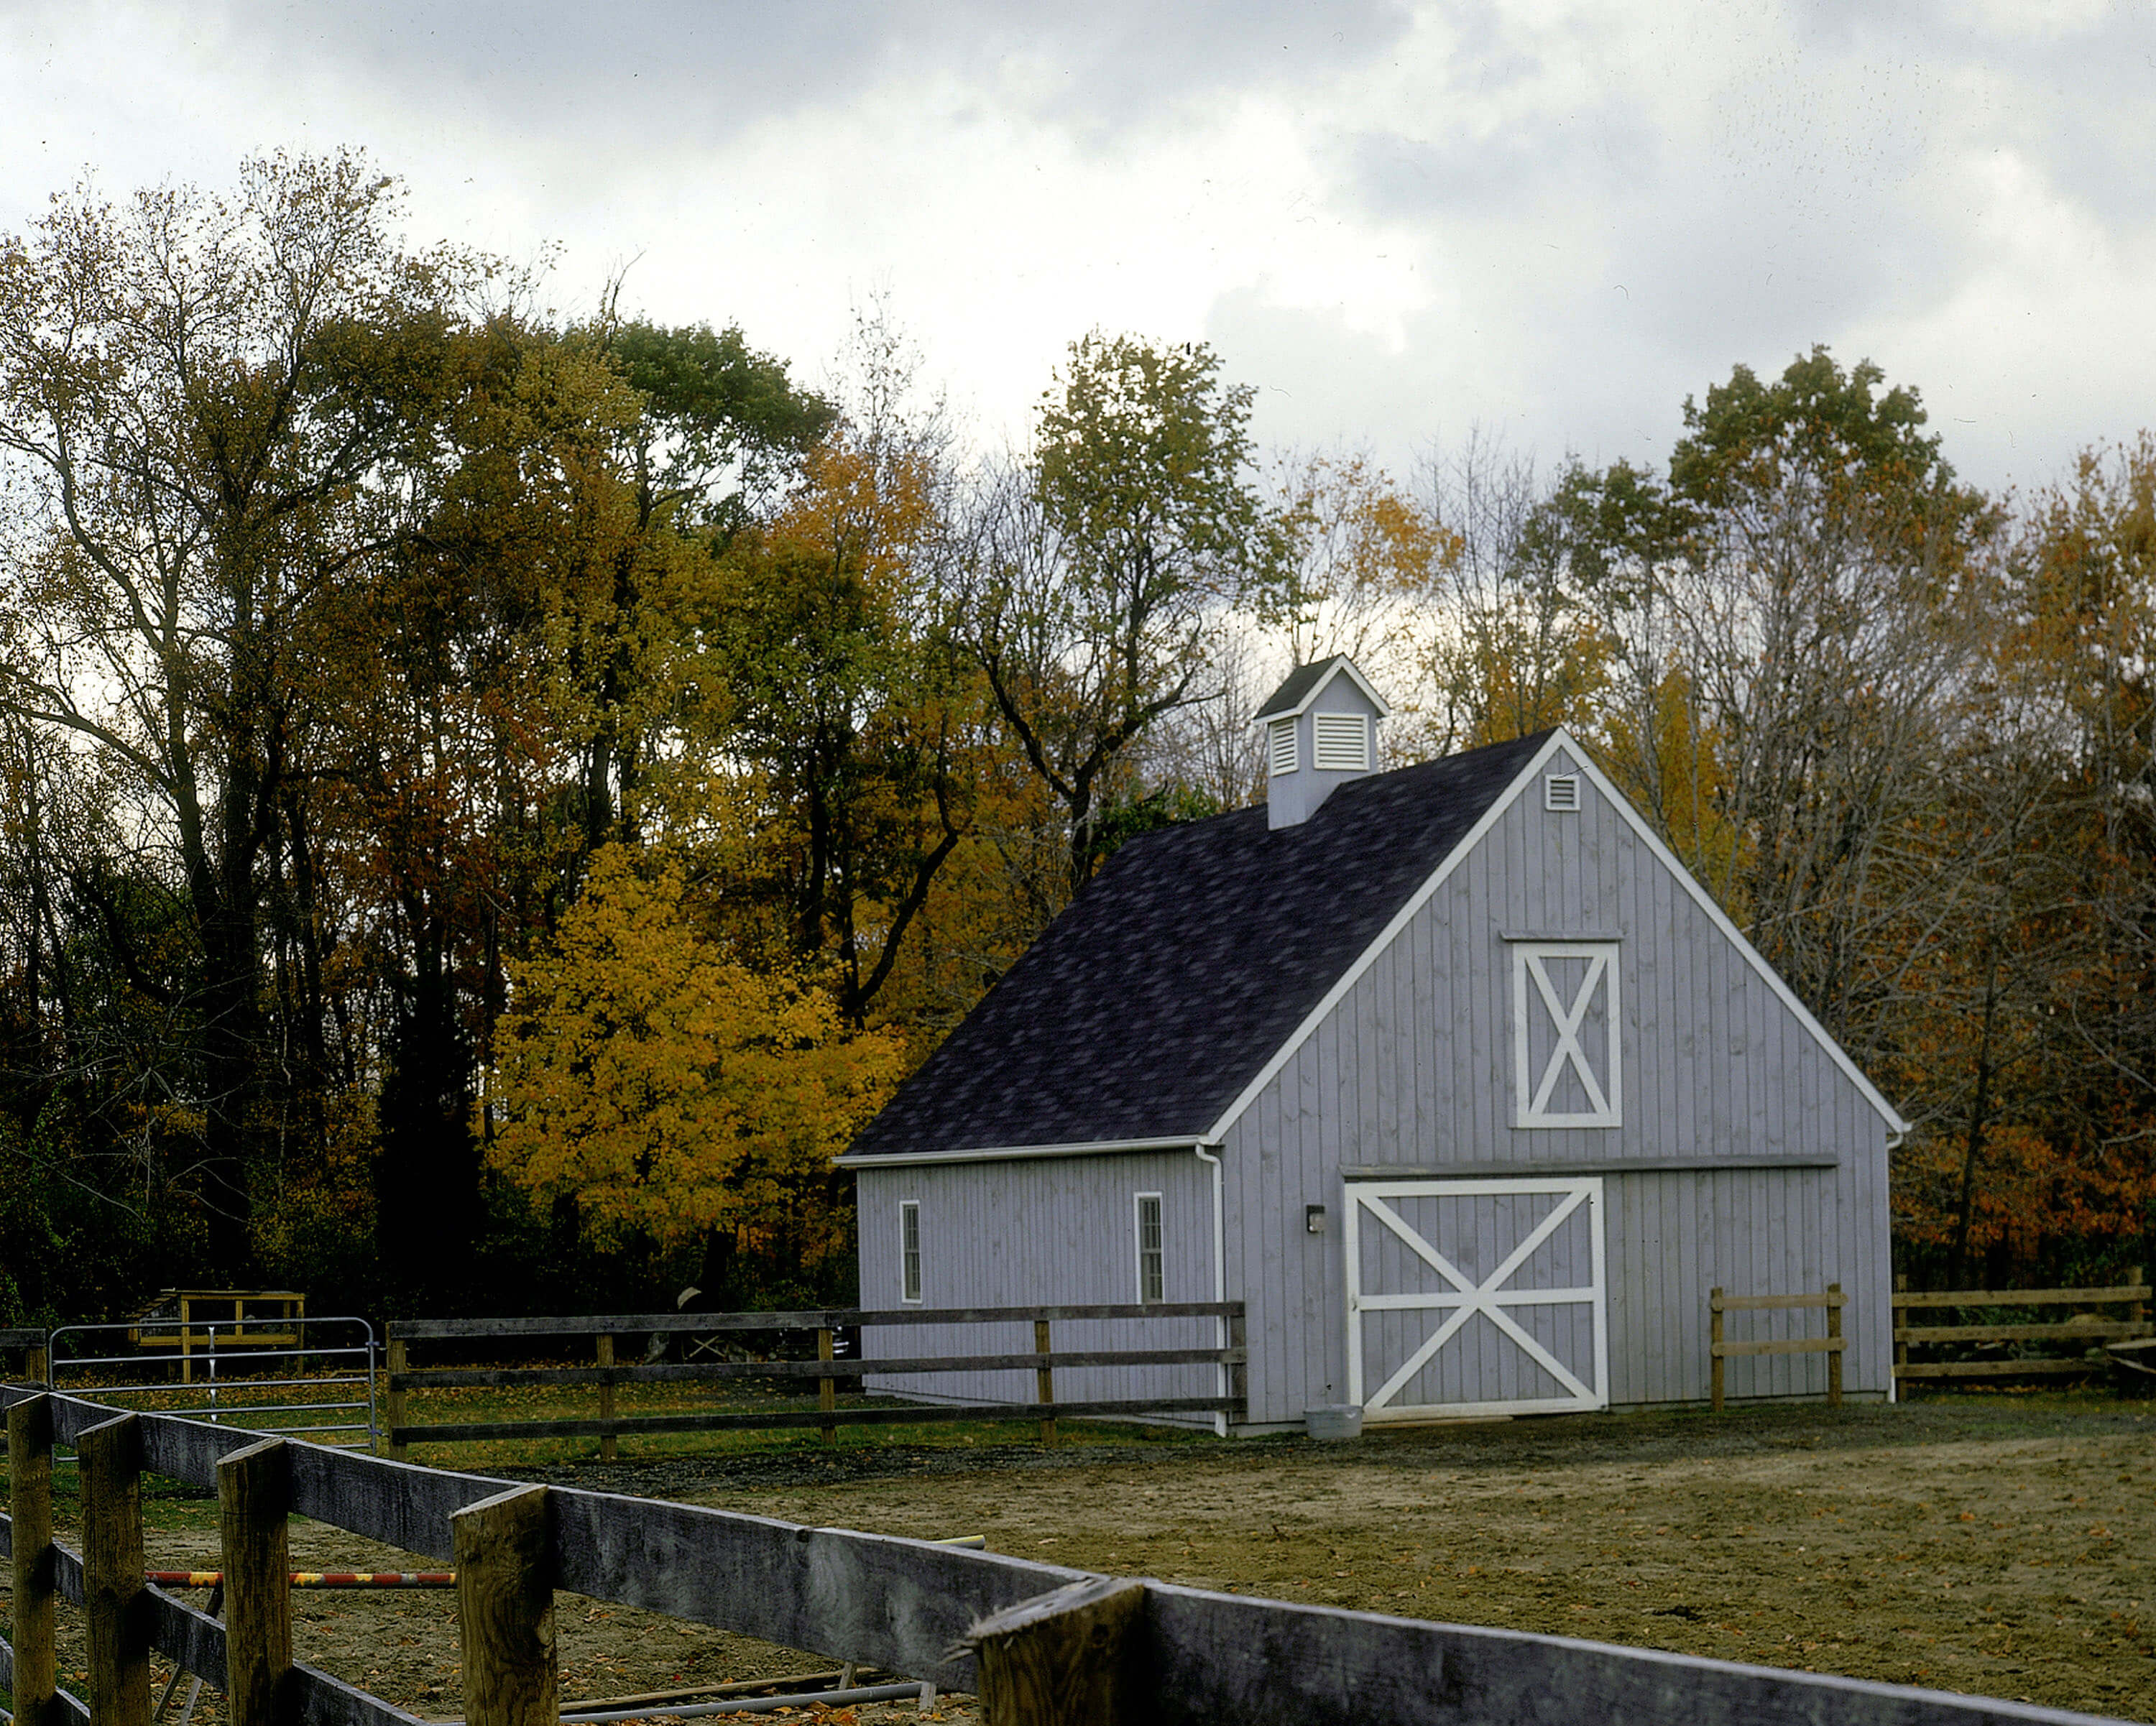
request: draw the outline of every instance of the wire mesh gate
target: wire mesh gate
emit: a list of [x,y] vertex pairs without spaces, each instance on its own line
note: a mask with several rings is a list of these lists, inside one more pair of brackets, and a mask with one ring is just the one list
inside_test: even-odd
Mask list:
[[371,1324],[362,1318],[329,1316],[283,1320],[148,1318],[121,1323],[70,1324],[49,1333],[45,1384],[56,1391],[117,1406],[206,1421],[247,1431],[305,1438],[318,1444],[373,1449],[377,1429],[375,1379],[377,1342]]

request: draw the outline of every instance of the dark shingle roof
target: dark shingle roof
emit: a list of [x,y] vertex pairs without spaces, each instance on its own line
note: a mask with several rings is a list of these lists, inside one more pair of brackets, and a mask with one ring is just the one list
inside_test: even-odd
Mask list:
[[1292,711],[1344,656],[1336,655],[1296,668],[1254,716],[1254,721],[1264,720],[1276,714]]
[[1145,835],[1126,844],[854,1143],[855,1155],[1171,1138],[1203,1134],[1522,770],[1549,734],[1343,784],[1306,822],[1270,832],[1263,806]]

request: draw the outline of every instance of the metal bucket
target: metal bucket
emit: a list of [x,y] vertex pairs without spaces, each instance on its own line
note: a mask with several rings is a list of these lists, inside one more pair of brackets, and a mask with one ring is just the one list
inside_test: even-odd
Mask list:
[[1307,1436],[1313,1440],[1335,1441],[1360,1438],[1364,1411],[1359,1405],[1336,1404],[1310,1407],[1304,1413]]

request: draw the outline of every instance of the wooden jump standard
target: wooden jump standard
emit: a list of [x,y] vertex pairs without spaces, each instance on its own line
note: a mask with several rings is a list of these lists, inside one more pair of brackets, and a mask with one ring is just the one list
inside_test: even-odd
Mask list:
[[[1718,1286],[1710,1290],[1711,1406],[1719,1415],[1725,1408],[1725,1360],[1730,1357],[1824,1353],[1828,1360],[1828,1405],[1839,1409],[1843,1401],[1843,1357],[1846,1346],[1842,1319],[1847,1298],[1837,1281],[1820,1293],[1732,1296]],[[1824,1337],[1735,1341],[1726,1339],[1724,1314],[1729,1311],[1825,1309],[1826,1315],[1826,1334]]]
[[[1477,1627],[1429,1623],[1091,1574],[984,1552],[578,1489],[511,1483],[92,1403],[22,1387],[0,1386],[10,1434],[11,1519],[0,1530],[13,1561],[15,1649],[0,1644],[0,1673],[26,1726],[150,1726],[147,1654],[153,1647],[228,1693],[232,1726],[425,1726],[415,1716],[291,1658],[285,1524],[292,1512],[456,1565],[467,1718],[471,1726],[557,1726],[552,1621],[557,1590],[661,1612],[795,1648],[833,1652],[980,1696],[989,1726],[1183,1726],[1232,1721],[1250,1726],[2090,1726],[2095,1717],[1982,1698]],[[229,1608],[223,1625],[144,1582],[139,1477],[146,1471],[218,1490]],[[54,1687],[52,1611],[56,1595],[84,1605],[89,1633],[90,1707]],[[73,1444],[80,1457],[85,1534],[80,1556],[50,1542],[49,1464],[54,1442]]]

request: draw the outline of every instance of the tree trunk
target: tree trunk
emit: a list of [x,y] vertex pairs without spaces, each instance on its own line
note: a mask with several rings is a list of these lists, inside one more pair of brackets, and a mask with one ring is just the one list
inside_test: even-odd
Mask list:
[[1988,943],[1986,984],[1974,1085],[1966,1130],[1964,1162],[1955,1231],[1948,1257],[1948,1287],[1959,1288],[1967,1262],[1969,1242],[1972,1230],[1974,1190],[1984,1147],[1994,1070],[1994,1044],[1999,1001],[1999,949],[1995,939]]

